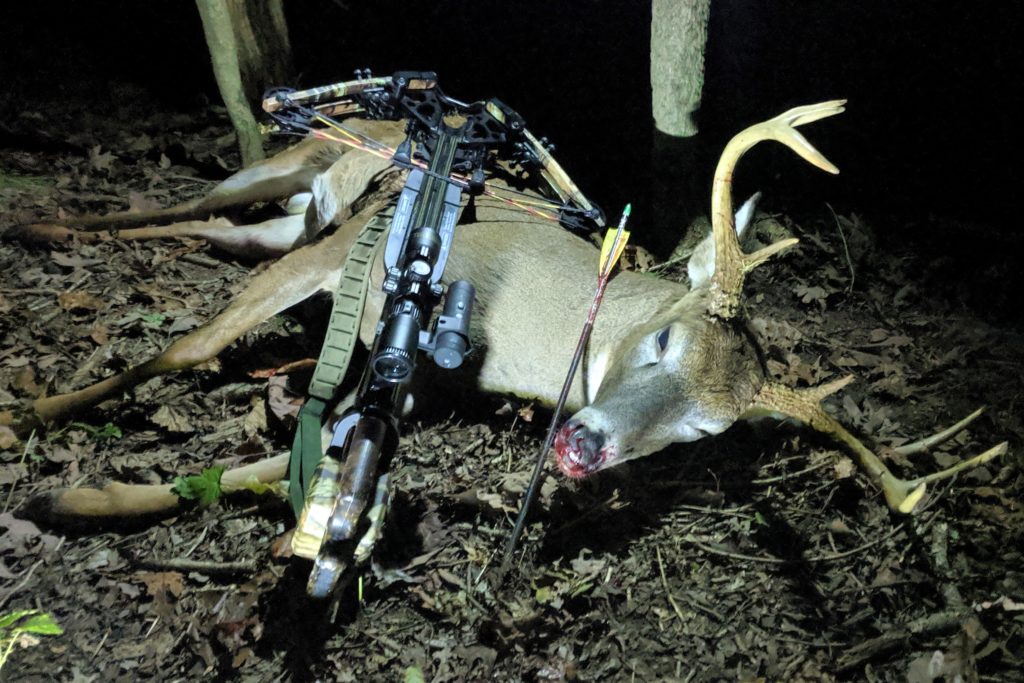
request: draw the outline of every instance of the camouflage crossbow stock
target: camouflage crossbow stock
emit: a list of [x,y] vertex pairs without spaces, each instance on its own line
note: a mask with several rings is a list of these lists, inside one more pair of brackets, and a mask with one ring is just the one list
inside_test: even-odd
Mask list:
[[[410,172],[389,223],[376,219],[365,227],[343,268],[341,291],[337,292],[328,331],[306,403],[300,412],[290,467],[290,496],[299,521],[292,542],[294,554],[314,560],[307,591],[316,598],[332,595],[346,571],[366,560],[381,529],[388,496],[387,464],[396,445],[400,418],[418,350],[426,351],[441,368],[458,368],[469,349],[468,331],[474,295],[473,285],[465,281],[451,282],[446,293],[440,281],[451,245],[464,190],[471,196],[483,194],[530,213],[581,230],[605,225],[601,210],[586,198],[550,153],[553,148],[527,131],[523,117],[496,99],[465,104],[442,93],[433,72],[398,72],[388,77],[375,77],[367,70],[356,72],[356,80],[299,91],[278,89],[267,92],[262,107],[276,121],[276,129],[334,141],[383,157]],[[354,404],[336,425],[326,455],[321,450],[320,428],[346,369],[355,340],[377,238],[389,227],[384,253],[386,300]],[[372,119],[407,120],[405,140],[395,150],[343,124],[343,119],[354,115]],[[517,175],[520,183],[552,196],[551,201],[487,182],[502,166]],[[435,308],[444,300],[443,310],[428,330]]]

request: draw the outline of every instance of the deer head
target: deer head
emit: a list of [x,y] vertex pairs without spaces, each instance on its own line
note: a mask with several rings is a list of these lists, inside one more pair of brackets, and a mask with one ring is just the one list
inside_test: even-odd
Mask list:
[[775,140],[786,145],[810,163],[833,174],[839,171],[794,128],[842,112],[844,101],[833,101],[793,109],[775,118],[742,131],[727,144],[716,169],[712,194],[712,235],[705,247],[705,257],[714,270],[691,260],[691,291],[650,320],[635,329],[600,363],[605,370],[590,404],[573,416],[560,431],[554,444],[559,468],[570,477],[582,477],[624,461],[651,454],[674,442],[689,442],[724,431],[749,410],[766,379],[759,348],[738,316],[744,274],[798,240],[785,239],[752,254],[743,254],[738,237],[753,210],[747,205],[734,220],[730,189],[735,164],[745,152],[762,140]]
[[[580,477],[656,451],[673,442],[688,442],[723,431],[739,418],[760,417],[793,418],[839,441],[854,454],[873,481],[880,487],[890,508],[908,514],[923,500],[928,483],[948,478],[1007,453],[1006,441],[941,471],[908,480],[897,478],[879,457],[824,410],[820,401],[849,383],[853,377],[842,377],[817,387],[796,390],[767,379],[758,348],[738,317],[744,274],[798,240],[787,238],[748,255],[741,250],[732,215],[731,186],[734,165],[745,152],[762,140],[777,140],[820,169],[837,174],[837,169],[794,128],[844,111],[844,99],[796,108],[742,131],[727,144],[716,170],[712,193],[712,241],[705,250],[713,255],[714,269],[690,268],[693,288],[677,302],[623,339],[590,379],[599,386],[592,401],[565,424],[555,439],[556,459],[561,470],[570,477]],[[903,455],[922,452],[957,434],[981,414],[980,408],[953,426],[918,441],[893,449]]]

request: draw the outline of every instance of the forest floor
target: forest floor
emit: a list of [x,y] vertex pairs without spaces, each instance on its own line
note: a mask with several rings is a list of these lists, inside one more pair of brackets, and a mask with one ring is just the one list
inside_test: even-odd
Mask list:
[[[922,511],[908,518],[890,513],[878,491],[837,445],[797,425],[739,424],[716,438],[673,448],[577,484],[550,476],[514,567],[503,586],[490,582],[550,415],[544,409],[504,397],[430,397],[432,409],[408,424],[392,466],[396,499],[373,563],[333,611],[304,597],[309,563],[288,556],[285,540],[294,520],[286,503],[269,497],[235,497],[146,526],[97,532],[51,528],[23,518],[25,500],[52,487],[120,481],[162,483],[220,462],[243,463],[288,449],[305,374],[273,375],[265,372],[317,354],[327,302],[302,306],[255,329],[204,368],[147,381],[123,400],[107,402],[75,422],[17,439],[10,427],[28,400],[81,387],[152,355],[220,310],[259,265],[238,262],[195,240],[24,245],[6,238],[0,248],[0,615],[33,608],[52,616],[64,634],[21,638],[0,674],[0,680],[25,681],[247,680],[563,681],[1020,681],[1024,663],[1024,429],[1020,403],[1024,364],[1023,332],[999,313],[1014,293],[991,285],[1016,266],[1008,260],[963,270],[960,257],[885,245],[907,222],[833,215],[824,208],[814,217],[760,214],[755,228],[766,234],[792,231],[803,245],[755,274],[747,284],[749,317],[775,377],[796,385],[817,384],[852,372],[858,380],[828,402],[830,411],[880,451],[948,426],[981,404],[989,411],[951,443],[891,466],[904,473],[925,474],[1008,439],[1010,455],[932,489]],[[83,213],[166,205],[199,195],[225,174],[233,143],[221,113],[179,116],[118,108],[114,100],[101,117],[78,108],[26,111],[0,128],[0,228]],[[916,230],[959,230],[921,215]]]

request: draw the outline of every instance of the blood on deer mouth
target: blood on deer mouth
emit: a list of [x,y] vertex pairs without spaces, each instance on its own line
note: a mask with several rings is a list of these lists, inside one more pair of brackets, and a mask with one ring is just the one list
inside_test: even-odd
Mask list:
[[565,476],[575,479],[585,477],[599,470],[609,458],[612,448],[604,445],[604,436],[590,431],[583,423],[569,421],[557,433],[554,443],[557,465]]

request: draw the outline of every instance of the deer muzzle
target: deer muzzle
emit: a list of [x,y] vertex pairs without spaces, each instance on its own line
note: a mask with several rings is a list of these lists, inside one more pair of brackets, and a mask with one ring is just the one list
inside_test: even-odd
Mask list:
[[602,432],[591,429],[579,420],[571,419],[557,433],[554,443],[554,448],[559,469],[569,478],[582,478],[599,470],[609,458],[611,447],[606,445],[606,436]]

